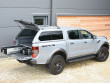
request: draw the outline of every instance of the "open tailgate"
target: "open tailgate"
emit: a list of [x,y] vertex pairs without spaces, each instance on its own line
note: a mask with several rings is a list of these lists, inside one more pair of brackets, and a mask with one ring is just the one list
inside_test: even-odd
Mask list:
[[33,23],[20,20],[15,20],[15,22],[17,22],[21,24],[26,28],[33,29],[33,30],[37,30],[38,31],[40,29],[37,24],[35,24]]

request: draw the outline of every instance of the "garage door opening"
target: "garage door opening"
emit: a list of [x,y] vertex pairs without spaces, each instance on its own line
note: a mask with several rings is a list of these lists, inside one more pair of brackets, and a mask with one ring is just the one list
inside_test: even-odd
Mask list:
[[110,32],[110,16],[58,16],[57,19],[57,25],[60,26],[66,26],[75,27],[84,28],[92,32],[93,34],[101,36],[106,36],[110,41],[110,34],[109,36]]

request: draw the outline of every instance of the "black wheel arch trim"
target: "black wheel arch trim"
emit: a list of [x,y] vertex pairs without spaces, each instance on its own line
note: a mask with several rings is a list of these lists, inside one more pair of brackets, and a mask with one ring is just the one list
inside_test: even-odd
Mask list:
[[108,42],[104,42],[100,47],[96,54],[98,54],[98,53],[100,50],[102,46],[107,45],[109,51],[109,43]]
[[63,49],[57,49],[48,60],[46,63],[47,64],[48,64],[54,55],[60,52],[64,53],[66,58],[66,62],[67,60],[67,52]]
[[107,46],[109,50],[109,43],[108,42],[104,42],[101,47],[105,45],[107,45]]

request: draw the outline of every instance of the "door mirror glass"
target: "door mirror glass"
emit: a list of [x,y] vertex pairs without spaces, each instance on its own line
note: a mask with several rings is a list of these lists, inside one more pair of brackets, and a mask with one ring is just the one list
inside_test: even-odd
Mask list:
[[93,35],[93,39],[97,39],[97,36]]

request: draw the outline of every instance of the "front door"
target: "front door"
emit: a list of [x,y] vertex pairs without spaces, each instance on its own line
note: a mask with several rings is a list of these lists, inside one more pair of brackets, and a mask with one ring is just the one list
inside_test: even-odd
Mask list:
[[97,46],[97,40],[93,38],[93,35],[87,31],[86,30],[82,30],[80,31],[82,38],[81,42],[82,40],[82,55],[85,55],[94,54]]

